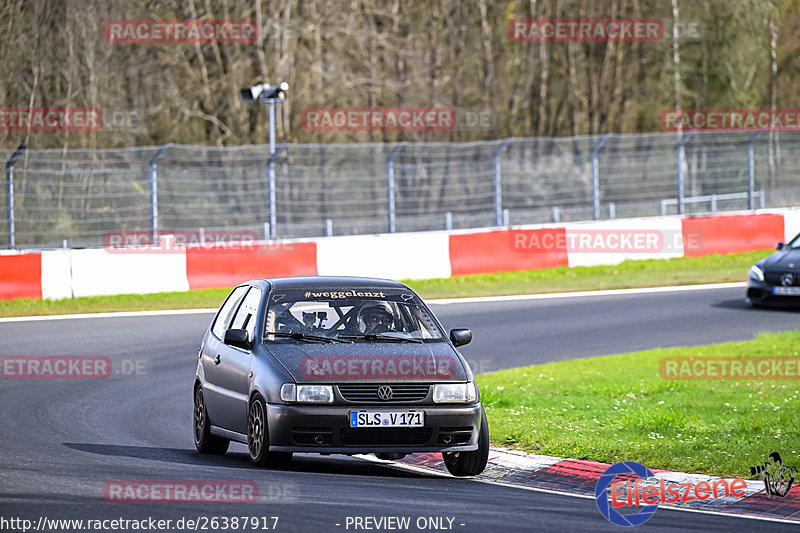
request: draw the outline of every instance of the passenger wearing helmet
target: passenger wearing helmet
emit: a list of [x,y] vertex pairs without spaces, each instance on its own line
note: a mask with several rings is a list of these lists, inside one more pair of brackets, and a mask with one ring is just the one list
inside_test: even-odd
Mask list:
[[376,334],[388,332],[393,330],[394,316],[388,303],[384,302],[370,304],[363,308],[360,313],[360,320],[363,324],[363,331],[367,334]]

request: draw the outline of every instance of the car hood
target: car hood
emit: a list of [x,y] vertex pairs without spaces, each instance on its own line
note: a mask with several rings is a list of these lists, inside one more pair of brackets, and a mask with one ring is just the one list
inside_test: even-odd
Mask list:
[[328,344],[314,343],[267,342],[267,349],[287,370],[297,383],[330,382],[422,382],[467,381],[467,374],[454,349],[447,342],[422,343],[361,342]]
[[[800,270],[800,249],[796,249],[792,250],[778,251],[769,256],[762,261],[765,270],[773,271],[778,270],[783,271]],[[790,266],[791,263],[795,266]]]

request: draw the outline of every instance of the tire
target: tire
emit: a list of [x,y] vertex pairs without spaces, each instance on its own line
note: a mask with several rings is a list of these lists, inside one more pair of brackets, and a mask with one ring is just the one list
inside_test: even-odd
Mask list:
[[286,466],[291,460],[292,456],[292,452],[269,452],[269,435],[267,427],[266,406],[262,397],[257,393],[252,400],[248,410],[247,439],[248,449],[251,460],[256,466],[263,467],[267,467]]
[[460,477],[465,476],[474,476],[483,472],[488,462],[489,448],[489,435],[488,424],[485,413],[482,407],[481,414],[481,424],[478,439],[478,449],[474,451],[464,452],[442,452],[442,457],[447,469],[452,475]]
[[210,423],[203,395],[202,387],[197,386],[195,391],[194,400],[193,430],[195,446],[198,452],[204,454],[208,454],[221,455],[225,454],[230,444],[229,440],[215,436],[210,433]]

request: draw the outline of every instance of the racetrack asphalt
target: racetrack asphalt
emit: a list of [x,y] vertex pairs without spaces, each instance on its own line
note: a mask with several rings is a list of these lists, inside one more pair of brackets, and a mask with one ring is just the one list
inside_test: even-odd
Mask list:
[[430,306],[446,328],[469,327],[473,332],[473,342],[460,350],[478,373],[575,358],[615,354],[662,347],[693,346],[731,341],[751,340],[759,332],[788,330],[800,327],[800,310],[750,308],[744,301],[744,288],[733,287],[671,292],[638,292],[580,297],[467,303]]
[[[412,527],[406,531],[420,531],[414,522],[421,517],[451,517],[454,531],[618,531],[598,513],[594,500],[401,470],[385,465],[342,456],[296,456],[289,468],[272,470],[250,467],[245,446],[236,444],[225,457],[200,456],[194,452],[191,433],[192,383],[198,345],[212,315],[198,314],[0,323],[0,355],[108,355],[115,368],[127,368],[124,362],[146,361],[136,376],[119,375],[97,380],[0,380],[0,451],[0,518],[99,519],[171,519],[221,516],[280,517],[275,531],[365,531],[346,526],[347,517],[410,516]],[[463,350],[468,359],[497,368],[666,346],[693,345],[752,338],[758,331],[794,329],[798,324],[799,312],[751,310],[742,303],[743,288],[683,292],[435,305],[431,306],[447,327],[472,327],[475,340]],[[102,495],[105,483],[116,480],[252,480],[258,484],[261,500],[254,504],[108,504]],[[642,528],[651,531],[797,531],[797,525],[661,509]],[[20,530],[0,526],[3,532]]]

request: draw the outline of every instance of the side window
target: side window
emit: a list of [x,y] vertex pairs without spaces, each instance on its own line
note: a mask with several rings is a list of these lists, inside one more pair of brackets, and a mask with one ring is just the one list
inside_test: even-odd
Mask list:
[[232,315],[248,288],[247,286],[242,286],[234,289],[225,302],[219,312],[212,328],[212,333],[220,340],[224,338],[224,333]]
[[248,333],[248,338],[253,341],[258,308],[261,298],[261,290],[253,286],[247,294],[237,312],[230,327],[233,329],[245,329]]

